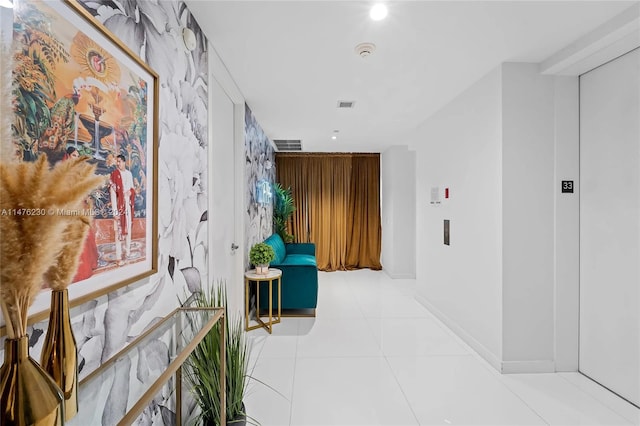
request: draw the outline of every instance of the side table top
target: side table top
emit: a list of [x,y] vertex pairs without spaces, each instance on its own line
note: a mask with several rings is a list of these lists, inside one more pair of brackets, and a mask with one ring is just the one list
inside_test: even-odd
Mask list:
[[266,274],[257,274],[255,269],[252,269],[245,272],[245,278],[253,280],[269,280],[277,278],[282,275],[282,271],[278,269],[274,268],[269,268],[268,273]]

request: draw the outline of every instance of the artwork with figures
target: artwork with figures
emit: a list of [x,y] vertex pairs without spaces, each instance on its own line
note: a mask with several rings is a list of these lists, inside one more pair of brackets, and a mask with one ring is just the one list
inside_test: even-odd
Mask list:
[[[153,201],[154,149],[154,75],[87,22],[61,2],[31,2],[19,1],[14,10],[14,89],[13,152],[17,161],[34,161],[45,154],[51,165],[71,158],[82,157],[95,166],[97,174],[105,175],[105,185],[93,191],[80,211],[46,211],[44,215],[77,215],[94,217],[86,238],[77,272],[69,289],[70,298],[82,296],[136,277],[140,278],[153,272],[155,261],[152,257]],[[37,298],[33,312],[43,308]]]
[[[157,220],[158,272],[149,277],[95,298],[71,309],[72,325],[78,348],[80,381],[86,377],[126,345],[175,308],[183,300],[210,280],[207,268],[208,244],[207,238],[208,198],[207,176],[208,124],[208,74],[207,40],[184,2],[156,2],[141,0],[114,2],[107,0],[79,0],[79,4],[156,72],[159,80],[158,110],[158,215]],[[127,396],[135,387],[145,386],[150,373],[163,369],[168,363],[168,342],[157,341],[147,347],[140,357],[155,362],[125,363],[120,367],[128,373],[105,383],[104,394],[79,409],[81,413],[89,411],[98,424],[116,424],[114,420],[126,410]],[[142,424],[157,424],[170,423],[175,412],[173,384],[162,390],[137,421]],[[31,356],[38,358],[48,325],[45,320],[29,326]],[[196,46],[186,46],[181,33],[184,28],[190,28],[195,35]],[[14,0],[15,10],[23,3],[52,5],[55,1]],[[111,133],[101,141],[102,156],[106,158]],[[99,121],[118,126],[118,121],[107,119],[109,112],[104,112]],[[78,126],[80,135],[88,131],[81,121]],[[117,168],[115,163],[105,172],[105,177]],[[120,78],[130,78],[121,68]],[[84,93],[86,99],[92,99],[91,93]],[[147,173],[147,188],[150,188],[150,177]],[[133,179],[137,173],[129,167]],[[134,206],[134,219],[139,214]],[[136,239],[134,230],[132,247]]]

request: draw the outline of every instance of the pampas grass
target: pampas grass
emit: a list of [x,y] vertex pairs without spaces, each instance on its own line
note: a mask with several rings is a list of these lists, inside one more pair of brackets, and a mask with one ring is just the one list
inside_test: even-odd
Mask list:
[[79,261],[84,245],[83,243],[86,237],[91,221],[91,217],[87,216],[78,216],[70,220],[62,235],[63,246],[55,262],[44,275],[45,282],[49,284],[50,288],[57,291],[66,289],[76,273]]
[[75,272],[90,220],[88,216],[64,213],[81,211],[84,200],[92,190],[104,184],[106,177],[95,175],[95,167],[88,164],[81,158],[61,162],[51,169],[45,156],[41,155],[37,162],[7,163],[0,161],[0,300],[9,338],[18,338],[26,335],[28,309],[34,298],[39,292],[45,279],[52,288],[65,288]]

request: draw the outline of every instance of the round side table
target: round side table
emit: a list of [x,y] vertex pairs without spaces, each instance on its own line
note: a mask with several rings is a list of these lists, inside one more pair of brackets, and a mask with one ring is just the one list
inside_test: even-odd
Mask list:
[[[274,268],[270,268],[267,274],[257,274],[255,269],[250,270],[245,272],[245,330],[248,331],[262,327],[271,334],[274,324],[280,323],[281,319],[281,281],[282,271]],[[256,283],[256,317],[257,325],[249,326],[249,291],[251,282]],[[260,310],[260,282],[268,282],[268,323],[266,319],[263,321]],[[273,281],[277,280],[278,286],[277,292],[278,296],[277,301],[277,318],[274,319],[273,312]]]

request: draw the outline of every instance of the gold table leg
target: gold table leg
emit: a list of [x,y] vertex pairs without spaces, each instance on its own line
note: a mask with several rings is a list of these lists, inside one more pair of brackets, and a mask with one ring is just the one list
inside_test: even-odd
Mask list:
[[[281,276],[260,280],[245,278],[245,330],[248,331],[263,327],[272,335],[273,325],[281,322]],[[249,318],[248,314],[249,310],[249,286],[252,281],[256,283],[256,320],[258,324],[253,326],[249,326]],[[268,295],[269,299],[268,308],[268,321],[263,321],[260,308],[260,282],[268,282]],[[273,314],[273,283],[274,279],[278,279],[278,305],[277,310],[278,314],[277,319],[274,319]]]
[[245,277],[245,331],[249,331],[249,279]]
[[273,279],[269,279],[269,301],[268,305],[269,319],[269,328],[268,330],[271,335],[272,332],[273,319],[272,312],[272,308],[273,294],[272,296],[273,290]]
[[176,382],[176,426],[182,426],[182,365],[177,370],[175,374]]

